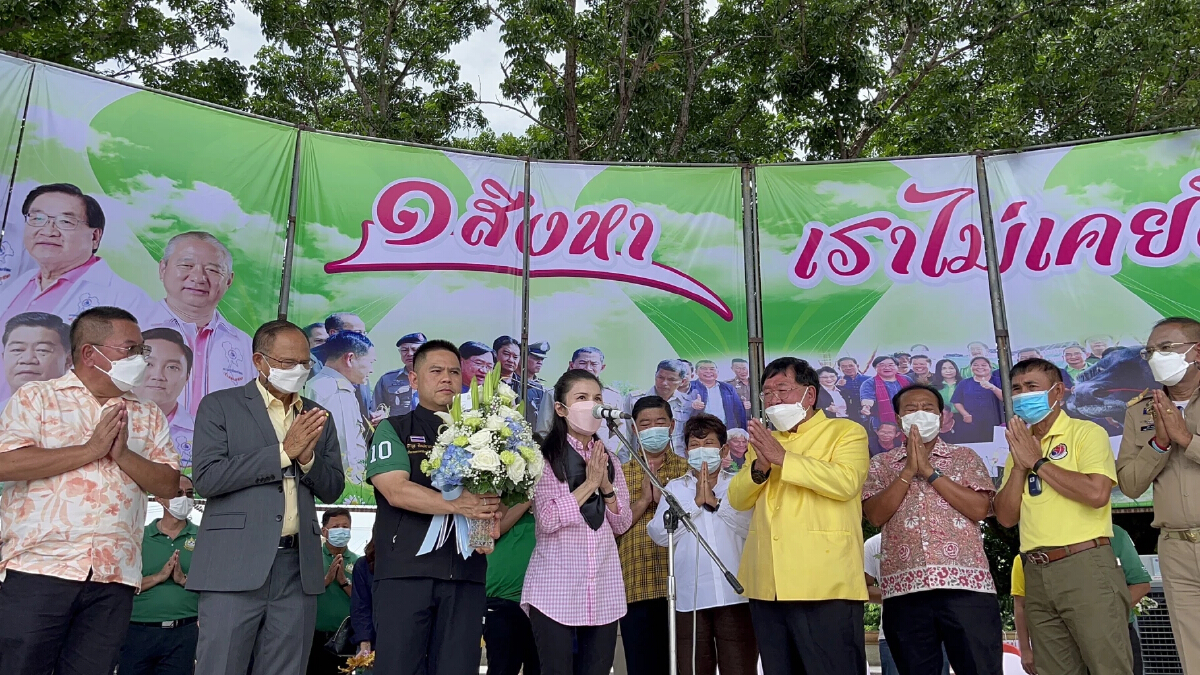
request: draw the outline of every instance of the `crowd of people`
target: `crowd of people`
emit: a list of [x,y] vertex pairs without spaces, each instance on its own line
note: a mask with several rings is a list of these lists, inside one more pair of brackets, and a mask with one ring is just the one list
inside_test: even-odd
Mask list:
[[[677,405],[685,373],[664,361],[653,392],[626,397],[635,449],[657,479],[610,447],[592,407],[605,401],[602,355],[583,349],[552,387],[542,387],[535,421],[546,468],[530,503],[504,506],[498,495],[464,492],[450,500],[433,488],[421,461],[436,443],[445,413],[470,379],[497,359],[515,374],[513,342],[453,344],[414,333],[410,360],[383,390],[392,397],[409,387],[407,410],[374,422],[361,476],[375,491],[378,506],[372,539],[361,559],[348,550],[352,513],[336,507],[318,515],[315,503],[336,501],[348,480],[338,415],[299,393],[332,378],[337,394],[357,399],[365,381],[320,376],[335,366],[368,373],[373,358],[360,332],[337,330],[322,344],[286,320],[261,325],[252,339],[254,380],[203,396],[196,409],[192,477],[183,476],[167,416],[158,404],[133,393],[149,381],[155,341],[174,343],[116,307],[81,311],[68,328],[72,368],[60,377],[19,386],[0,417],[0,671],[6,675],[143,673],[219,675],[330,673],[347,650],[374,653],[374,673],[476,673],[485,641],[491,673],[602,674],[612,668],[619,626],[628,673],[661,675],[668,664],[667,509],[659,484],[676,499],[745,590],[736,594],[686,529],[676,532],[677,649],[679,673],[858,673],[865,673],[864,602],[881,601],[887,651],[900,675],[1002,673],[1001,614],[978,523],[991,514],[1005,527],[1020,526],[1020,630],[1027,670],[1043,675],[1130,675],[1138,662],[1130,610],[1147,589],[1126,541],[1111,523],[1112,486],[1137,495],[1154,483],[1161,568],[1184,672],[1200,667],[1200,518],[1189,495],[1200,487],[1199,322],[1167,318],[1154,327],[1143,356],[1162,387],[1132,400],[1117,460],[1101,426],[1063,414],[1066,385],[1061,367],[1033,356],[1011,369],[1014,415],[1005,425],[1010,452],[999,488],[975,452],[947,440],[943,430],[948,403],[941,388],[920,382],[861,387],[860,409],[891,410],[903,442],[872,456],[865,428],[822,407],[823,372],[790,356],[768,363],[758,384],[766,418],[731,427],[727,418],[745,419],[741,396],[696,370],[708,397],[704,409]],[[451,514],[496,521],[494,551],[461,550]],[[143,528],[148,494],[163,507],[163,516]],[[882,531],[872,548],[862,540],[863,517]],[[198,527],[190,521],[197,493],[207,501]],[[749,438],[737,463],[734,432]],[[709,411],[714,398],[727,409],[725,419]]]

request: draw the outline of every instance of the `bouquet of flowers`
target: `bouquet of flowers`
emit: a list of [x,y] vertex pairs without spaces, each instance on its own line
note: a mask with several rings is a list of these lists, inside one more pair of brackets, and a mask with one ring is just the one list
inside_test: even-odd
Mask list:
[[363,654],[358,654],[346,660],[346,664],[339,668],[339,672],[348,675],[371,675],[373,669],[375,657],[374,651]]
[[[422,471],[429,475],[432,484],[448,501],[457,498],[463,489],[475,494],[496,494],[507,507],[530,500],[543,471],[544,461],[522,412],[524,403],[517,404],[517,393],[500,379],[500,369],[494,369],[480,387],[475,381],[470,384],[471,410],[463,411],[462,397],[456,397],[449,413],[437,413],[447,423],[440,431],[433,449],[421,465]],[[494,546],[491,520],[466,519],[469,532],[469,551],[475,549],[490,551]]]

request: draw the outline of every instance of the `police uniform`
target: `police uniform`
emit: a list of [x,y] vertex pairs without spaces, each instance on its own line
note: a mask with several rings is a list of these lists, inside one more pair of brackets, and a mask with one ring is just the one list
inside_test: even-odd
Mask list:
[[[539,421],[542,421],[542,410],[546,399],[553,400],[552,386],[535,376],[530,379],[526,390],[525,417],[531,428],[537,433],[539,426]],[[545,341],[529,344],[528,351],[529,356],[544,360],[550,350],[550,344]],[[520,372],[514,376],[512,386],[519,395],[521,383]]]
[[1156,433],[1152,393],[1148,390],[1129,402],[1117,464],[1119,486],[1124,494],[1136,500],[1153,485],[1154,527],[1161,529],[1158,549],[1159,561],[1176,644],[1184,672],[1200,672],[1200,589],[1200,437],[1196,435],[1200,429],[1200,390],[1188,402],[1175,402],[1177,407],[1182,406],[1184,420],[1193,440],[1185,447],[1173,444],[1161,450],[1152,441]]
[[[473,551],[464,559],[457,549],[451,516],[437,539],[444,544],[423,555],[418,554],[434,516],[393,507],[376,487],[377,513],[373,531],[376,550],[373,604],[377,638],[375,671],[381,673],[419,673],[421,661],[428,656],[427,675],[458,675],[476,672],[480,661],[483,620],[486,609],[485,585],[487,564],[485,556]],[[419,406],[407,415],[392,417],[381,423],[373,436],[366,473],[368,483],[376,476],[393,471],[407,471],[411,482],[432,490],[430,478],[421,468],[421,461],[429,456],[443,421],[428,409]]]
[[387,372],[380,377],[374,389],[374,400],[377,405],[386,406],[389,416],[402,416],[411,412],[416,403],[415,399],[416,391],[411,382],[410,376],[405,367]]
[[[119,673],[155,672],[159,675],[192,675],[198,637],[198,593],[186,590],[169,577],[165,581],[135,595],[130,623],[119,661]],[[178,562],[185,576],[189,570],[193,551],[197,540],[198,526],[188,520],[174,539],[158,530],[159,519],[144,527],[142,543],[142,567],[144,576],[157,574],[175,552],[179,554]]]

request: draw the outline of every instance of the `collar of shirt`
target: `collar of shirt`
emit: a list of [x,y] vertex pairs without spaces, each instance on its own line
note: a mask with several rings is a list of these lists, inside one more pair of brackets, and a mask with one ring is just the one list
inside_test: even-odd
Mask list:
[[[97,256],[93,255],[90,259],[83,264],[65,273],[55,280],[47,290],[54,287],[60,282],[64,282],[67,284],[72,284],[76,282],[94,266],[101,259]],[[40,273],[34,277],[34,282],[38,284],[38,288],[40,292],[40,284],[38,280],[40,277]]]
[[151,537],[160,537],[173,540],[189,535],[197,535],[199,530],[197,525],[189,520],[184,520],[184,526],[177,535],[173,538],[160,530],[158,526],[162,518],[153,521],[147,528]]
[[[929,454],[942,457],[951,457],[951,446],[944,442],[940,436],[936,440],[936,442]],[[890,451],[895,454],[894,460],[905,460],[907,457],[907,445],[903,445]]]
[[167,420],[169,425],[174,428],[194,430],[195,426],[195,421],[193,416],[184,408],[177,405],[175,409],[171,414],[167,415]]
[[355,392],[355,385],[349,381],[346,377],[335,369],[327,366],[319,373],[313,379],[322,378],[331,379],[335,380],[338,389],[351,392]]
[[294,394],[292,402],[289,406],[285,406],[284,402],[272,395],[263,385],[260,378],[256,378],[255,383],[264,400],[264,404],[268,410],[274,405],[278,405],[285,408],[290,407],[297,415],[303,410],[303,402],[300,394]]
[[1046,434],[1041,440],[1042,447],[1051,442],[1051,439],[1067,434],[1071,423],[1069,416],[1062,412],[1060,406],[1058,416]]
[[817,409],[814,413],[799,425],[795,432],[787,431],[772,431],[773,435],[781,441],[789,441],[799,439],[815,429],[828,419],[823,410]]
[[236,329],[223,317],[219,310],[215,310],[212,319],[202,328],[193,323],[190,323],[184,320],[175,313],[164,299],[160,304],[170,316],[171,322],[179,324],[181,326],[188,326],[197,331],[202,330],[209,330],[213,332],[220,331],[227,333],[235,333]]
[[[87,390],[89,395],[96,398],[76,374],[75,369],[73,368],[63,376],[52,381],[52,387],[56,390],[62,391],[77,388],[83,389]],[[131,402],[140,403],[139,399],[131,393],[125,392],[121,396],[110,399],[101,406],[106,407],[111,403],[120,398]]]

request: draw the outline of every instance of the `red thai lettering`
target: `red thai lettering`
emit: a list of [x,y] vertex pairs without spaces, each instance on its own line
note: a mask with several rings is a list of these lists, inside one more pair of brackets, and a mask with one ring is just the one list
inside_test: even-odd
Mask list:
[[927,229],[928,235],[926,247],[921,262],[921,272],[929,278],[940,278],[944,273],[959,274],[978,266],[979,257],[982,252],[982,234],[975,225],[967,225],[959,234],[959,239],[968,245],[967,253],[959,256],[947,257],[941,253],[949,232],[951,220],[955,209],[961,203],[975,193],[975,189],[967,187],[930,192],[922,192],[914,182],[908,185],[903,195],[904,199],[911,204],[933,203],[945,200],[935,216],[933,224]]
[[648,262],[650,258],[650,253],[655,241],[656,228],[653,220],[649,215],[638,212],[631,215],[629,224],[634,233],[632,238],[625,246],[621,255],[640,262]]
[[867,271],[874,262],[874,250],[850,235],[861,230],[871,230],[886,231],[891,225],[890,218],[877,216],[843,226],[831,232],[829,236],[841,245],[828,250],[827,261],[831,272],[839,276],[854,277]]
[[[1060,243],[1055,260],[1055,265],[1061,267],[1072,267],[1081,248],[1091,249],[1093,258],[1096,264],[1104,268],[1112,268],[1118,254],[1116,248],[1120,238],[1122,224],[1118,218],[1106,213],[1091,213],[1082,216],[1069,226]],[[1102,221],[1102,230],[1089,229],[1089,225],[1095,221]]]
[[[450,223],[453,212],[453,204],[447,192],[438,185],[419,179],[409,179],[395,182],[384,189],[377,198],[374,210],[375,221],[389,233],[410,236],[397,238],[388,238],[383,241],[391,245],[420,245],[434,240],[445,232]],[[423,199],[429,206],[429,211],[424,214],[405,205],[413,199]]]
[[796,278],[805,282],[815,280],[820,270],[818,265],[814,260],[820,247],[825,232],[820,226],[811,226],[804,229],[797,259],[793,267],[793,273]]
[[897,225],[890,231],[890,240],[896,247],[892,255],[889,266],[893,273],[902,277],[908,277],[911,273],[911,267],[915,254],[919,238],[918,234],[913,228],[903,225]]
[[597,211],[587,210],[580,214],[578,221],[582,226],[573,239],[568,250],[571,255],[582,255],[590,251],[597,259],[606,262],[610,260],[610,251],[615,251],[615,233],[625,219],[630,208],[624,204],[615,204],[602,217]]
[[472,200],[472,209],[480,213],[468,217],[462,224],[461,231],[463,241],[472,246],[484,245],[490,248],[498,247],[509,226],[508,214],[523,209],[524,193],[519,192],[513,197],[498,180],[486,179],[479,184],[484,196]]

